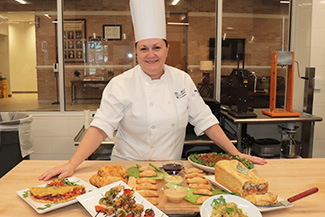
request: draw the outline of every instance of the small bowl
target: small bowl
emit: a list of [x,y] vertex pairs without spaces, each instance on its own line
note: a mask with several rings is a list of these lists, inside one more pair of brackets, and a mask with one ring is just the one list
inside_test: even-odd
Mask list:
[[184,200],[185,197],[187,192],[185,189],[179,188],[165,188],[164,190],[164,194],[168,201],[174,203],[179,203],[183,200]]
[[170,184],[180,185],[184,180],[184,178],[178,175],[167,175],[169,176],[164,176],[164,179],[166,183],[172,183]]
[[169,163],[164,163],[162,166],[162,167],[165,171],[166,172],[170,175],[176,175],[184,168],[182,163],[176,162],[167,162]]

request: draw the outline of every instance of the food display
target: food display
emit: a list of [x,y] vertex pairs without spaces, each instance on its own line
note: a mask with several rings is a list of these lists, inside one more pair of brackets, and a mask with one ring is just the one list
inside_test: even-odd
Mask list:
[[227,203],[223,197],[221,196],[218,198],[213,200],[212,204],[211,205],[213,208],[211,215],[211,217],[221,217],[219,216],[228,217],[248,217],[248,216],[242,209],[238,208],[237,204],[233,202],[231,202]]
[[264,179],[256,175],[250,170],[249,170],[241,163],[235,160],[223,160],[216,163],[215,168],[215,180],[223,186],[230,190],[232,192],[236,192],[249,201],[257,205],[269,205],[277,202],[277,197],[279,196],[269,193],[268,192],[268,182]]
[[72,182],[71,182],[67,179],[55,179],[44,187],[33,187],[29,188],[30,197],[35,200],[39,202],[50,203],[56,203],[65,202],[73,199],[80,195],[86,193],[85,186],[81,185],[77,185],[76,183]]
[[125,179],[128,173],[127,169],[125,167],[119,166],[103,166],[101,167],[100,167],[97,173],[90,177],[89,182],[93,185],[99,188],[112,183],[114,182],[121,181]]
[[254,168],[254,164],[252,162],[245,160],[247,159],[240,158],[237,156],[229,154],[219,153],[212,152],[212,153],[195,154],[191,154],[188,158],[190,160],[195,163],[212,168],[214,168],[216,163],[217,162],[221,160],[235,160],[239,161],[243,164],[249,169],[253,169]]

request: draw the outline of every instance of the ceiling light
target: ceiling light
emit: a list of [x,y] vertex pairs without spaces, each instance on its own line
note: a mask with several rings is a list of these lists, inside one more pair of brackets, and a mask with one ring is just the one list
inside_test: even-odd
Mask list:
[[48,15],[50,14],[44,14],[44,16],[45,16],[50,19],[52,18]]
[[282,3],[289,4],[291,2],[288,0],[284,0],[279,2]]
[[183,26],[188,25],[190,24],[188,23],[174,22],[173,22],[169,22],[166,24],[173,25],[185,25]]
[[14,0],[17,2],[21,4],[27,4],[27,2],[23,0]]
[[180,0],[173,0],[171,4],[173,5],[177,5],[178,4]]

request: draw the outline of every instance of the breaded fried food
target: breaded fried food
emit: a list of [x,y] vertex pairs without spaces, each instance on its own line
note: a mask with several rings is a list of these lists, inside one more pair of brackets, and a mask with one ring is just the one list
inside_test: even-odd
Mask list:
[[98,173],[99,175],[103,177],[106,176],[112,176],[125,178],[127,176],[128,172],[126,168],[121,166],[103,166],[99,168]]
[[186,178],[190,178],[199,177],[204,178],[205,176],[205,174],[201,173],[189,173],[191,174],[187,174],[186,177]]
[[208,184],[208,180],[204,178],[198,177],[193,177],[195,178],[187,179],[187,182],[190,184],[195,184],[193,183],[200,184]]
[[151,178],[145,178],[147,177],[143,178],[140,178],[136,179],[136,184],[147,183],[156,184],[157,182],[157,181]]
[[147,197],[144,198],[154,205],[157,206],[158,204],[157,198]]
[[134,189],[136,185],[136,181],[137,179],[135,177],[131,176],[128,178],[128,183],[127,184],[133,189]]
[[146,170],[156,171],[156,169],[154,167],[150,166],[143,166],[139,168],[139,171],[142,172]]
[[137,191],[141,196],[146,197],[159,197],[158,192],[154,190],[137,190]]
[[199,205],[203,203],[203,202],[209,198],[211,197],[209,196],[201,196],[196,200],[196,204]]
[[279,201],[277,200],[278,196],[276,194],[268,193],[264,194],[257,195],[257,194],[248,195],[245,197],[244,198],[252,203],[256,205],[262,206],[266,206],[277,203]]
[[211,191],[212,190],[212,186],[208,184],[198,184],[194,183],[196,184],[189,184],[189,187],[193,189],[206,189]]
[[156,184],[146,183],[142,183],[137,185],[136,186],[136,190],[156,190],[158,189]]
[[142,172],[139,174],[139,177],[156,177],[157,176],[157,172],[150,170],[146,170]]
[[214,194],[212,192],[206,189],[198,189],[194,191],[193,190],[193,194],[206,195],[212,196]]
[[198,168],[192,167],[193,168],[189,168],[185,169],[185,173],[187,174],[194,173],[203,173],[204,171]]
[[103,177],[98,174],[94,174],[89,180],[90,183],[95,186],[99,188],[112,183],[118,181],[123,180],[123,178],[122,177],[110,176],[105,176]]

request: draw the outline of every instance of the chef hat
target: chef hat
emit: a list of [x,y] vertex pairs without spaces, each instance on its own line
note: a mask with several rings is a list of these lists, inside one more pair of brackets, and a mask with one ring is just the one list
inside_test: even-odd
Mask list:
[[137,42],[141,40],[153,38],[157,38],[166,39],[166,30],[165,9],[164,0],[130,0],[130,7],[132,18],[135,36],[135,41]]

